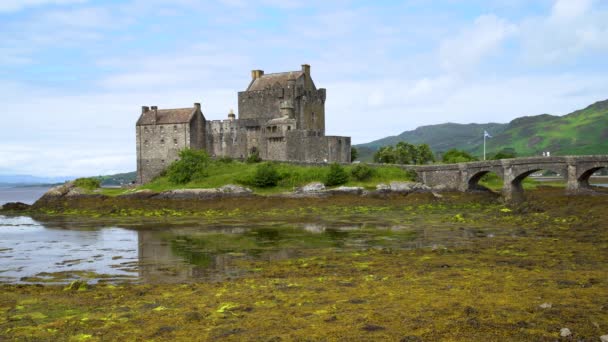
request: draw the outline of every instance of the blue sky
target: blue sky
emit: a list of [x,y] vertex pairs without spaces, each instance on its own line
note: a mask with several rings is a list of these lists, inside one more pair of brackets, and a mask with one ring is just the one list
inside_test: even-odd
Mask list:
[[135,170],[134,126],[142,105],[157,105],[162,108],[191,106],[193,102],[201,102],[207,119],[224,119],[230,108],[236,108],[236,94],[248,85],[251,69],[262,69],[268,72],[298,70],[303,63],[309,63],[317,86],[327,88],[327,134],[352,136],[354,143],[362,143],[425,125],[446,122],[507,122],[518,116],[546,113],[564,114],[608,97],[608,0],[443,0],[365,1],[269,0],[253,1],[135,0],[113,1],[75,0],[1,0],[0,5],[0,100],[3,104],[0,143],[0,174],[66,175],[83,176]]

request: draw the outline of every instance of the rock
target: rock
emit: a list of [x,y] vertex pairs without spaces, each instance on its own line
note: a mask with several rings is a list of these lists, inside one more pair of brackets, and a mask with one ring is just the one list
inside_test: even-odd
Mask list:
[[43,195],[41,199],[57,198],[62,197],[68,193],[74,186],[74,182],[72,181],[73,182],[68,182],[62,185],[56,186],[50,189]]
[[230,184],[228,184],[218,188],[218,191],[223,193],[238,194],[249,194],[253,192],[251,189],[244,187],[236,185]]
[[81,188],[77,187],[73,187],[68,190],[68,192],[63,196],[66,197],[77,197],[81,196],[85,194],[85,191]]
[[378,184],[377,183],[376,190],[379,192],[388,192],[392,189],[391,188],[389,185],[382,183]]
[[296,192],[302,193],[319,192],[323,191],[326,189],[324,184],[319,182],[312,182],[296,190]]
[[220,197],[220,193],[218,189],[212,188],[214,189],[181,189],[173,190],[162,192],[154,197],[160,199],[208,199]]
[[354,194],[359,195],[363,193],[365,188],[361,187],[354,187],[340,186],[340,187],[333,189],[329,190],[331,193],[336,194]]
[[440,185],[437,185],[433,187],[432,188],[433,191],[441,192],[442,191],[446,191],[448,189],[446,185],[442,184],[438,184]]
[[434,198],[439,198],[437,199],[442,198],[443,198],[443,195],[440,194],[433,191],[432,194]]
[[600,336],[600,341],[603,342],[608,342],[608,334],[606,335],[604,335]]
[[412,185],[412,189],[418,191],[428,191],[432,188],[424,184],[420,183],[413,183]]
[[552,304],[550,303],[544,303],[538,306],[542,309],[548,309],[552,308]]
[[414,184],[415,183],[407,182],[401,182],[393,181],[395,182],[390,182],[389,186],[391,191],[396,192],[408,192],[412,191],[412,184]]
[[569,330],[571,329],[566,328],[562,328],[560,331],[560,336],[563,337],[567,337],[572,335],[571,331]]
[[20,202],[9,202],[0,207],[1,210],[9,211],[22,211],[26,210],[30,208],[30,205]]

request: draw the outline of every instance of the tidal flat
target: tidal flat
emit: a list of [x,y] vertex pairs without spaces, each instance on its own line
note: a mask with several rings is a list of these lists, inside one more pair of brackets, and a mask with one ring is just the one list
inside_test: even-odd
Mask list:
[[[271,199],[216,201],[212,203],[112,202],[94,203],[95,198],[27,212],[33,221],[59,232],[97,233],[96,238],[73,248],[88,246],[91,254],[52,262],[68,269],[20,274],[17,279],[0,272],[0,340],[102,341],[107,340],[228,340],[240,341],[341,340],[390,340],[413,341],[459,340],[515,341],[596,340],[608,333],[608,196],[565,196],[562,189],[543,188],[528,192],[526,203],[508,206],[492,195],[444,193],[440,199],[426,193],[390,198],[339,197],[307,200]],[[127,245],[111,250],[96,249],[105,229],[136,234],[136,253]],[[0,257],[18,258],[14,248],[2,245]],[[79,265],[124,265],[120,271],[108,266],[78,269]],[[141,247],[152,241],[149,257]],[[572,332],[570,336],[560,337],[563,327]],[[119,235],[126,245],[129,238]]]

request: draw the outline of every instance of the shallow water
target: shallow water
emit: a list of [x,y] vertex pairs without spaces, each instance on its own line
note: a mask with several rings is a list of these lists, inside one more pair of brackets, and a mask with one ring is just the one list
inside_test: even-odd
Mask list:
[[150,222],[127,225],[101,221],[84,221],[76,219],[53,219],[43,222],[27,217],[12,217],[0,216],[0,283],[66,283],[76,279],[85,279],[91,282],[103,281],[118,282],[123,281],[156,283],[194,281],[219,281],[244,276],[248,271],[238,267],[238,260],[273,261],[300,257],[302,250],[318,249],[324,253],[334,251],[374,249],[409,249],[466,244],[476,239],[484,239],[511,233],[510,229],[491,227],[486,229],[464,228],[449,223],[417,227],[413,225],[396,225],[392,222],[326,222],[242,222],[236,221],[208,224],[195,221]]

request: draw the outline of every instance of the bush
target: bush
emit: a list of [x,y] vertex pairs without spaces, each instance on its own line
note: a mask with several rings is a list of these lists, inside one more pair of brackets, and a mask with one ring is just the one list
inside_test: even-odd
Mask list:
[[358,164],[354,166],[353,166],[351,170],[351,174],[353,178],[359,181],[363,181],[367,180],[372,177],[373,173],[373,169],[369,166],[365,164]]
[[262,160],[259,155],[259,153],[257,149],[253,148],[251,152],[247,158],[246,159],[246,163],[258,163],[262,161]]
[[180,159],[172,163],[167,170],[167,175],[171,183],[178,184],[185,184],[193,180],[203,178],[207,176],[207,171],[209,163],[209,157],[204,150],[197,150],[185,149],[179,152]]
[[418,179],[418,175],[416,171],[412,169],[405,170],[406,176],[410,181],[417,181]]
[[344,184],[348,181],[349,177],[347,173],[343,167],[336,163],[331,164],[331,165],[325,181],[325,185],[330,186],[334,186]]
[[267,162],[261,164],[257,166],[253,178],[250,183],[255,186],[261,188],[272,187],[276,186],[280,179],[280,176],[276,168],[273,164]]
[[79,178],[74,181],[74,186],[89,190],[93,190],[99,188],[101,185],[100,180],[96,178]]

